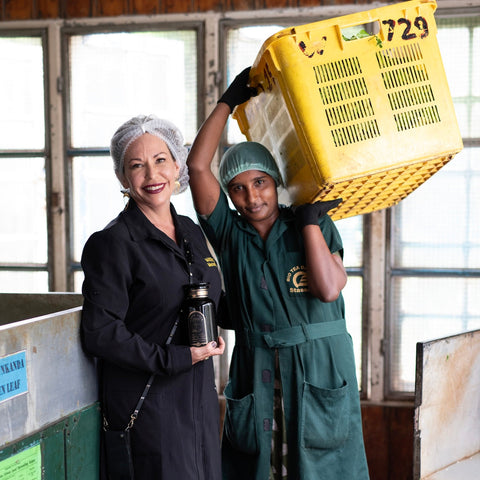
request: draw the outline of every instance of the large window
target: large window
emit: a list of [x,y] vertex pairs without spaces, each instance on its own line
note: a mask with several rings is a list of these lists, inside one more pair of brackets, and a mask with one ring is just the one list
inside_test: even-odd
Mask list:
[[44,62],[44,35],[39,34],[21,34],[10,36],[0,36],[0,118],[0,200],[2,213],[0,235],[0,292],[43,292],[49,290],[49,280],[47,224],[47,183],[45,129],[46,120],[45,115],[46,96]]
[[[109,141],[117,128],[133,116],[153,114],[171,121],[179,127],[188,143],[192,143],[197,127],[197,52],[198,34],[197,29],[170,31],[144,31],[89,33],[71,33],[67,34],[69,73],[68,94],[69,116],[69,155],[71,170],[71,206],[72,267],[75,272],[74,290],[79,291],[83,277],[79,264],[81,253],[86,239],[95,231],[101,229],[120,212],[124,205],[120,184],[114,175],[112,161],[108,153]],[[189,193],[187,192],[172,199],[182,213],[194,215]]]
[[[378,360],[371,352],[378,347],[361,336],[369,331],[365,327],[371,320],[367,314],[365,288],[384,289],[386,294],[385,325],[381,348],[386,360],[384,391],[388,397],[395,398],[410,396],[414,389],[416,352],[416,342],[453,334],[480,327],[480,302],[474,293],[480,288],[480,227],[476,219],[480,206],[480,169],[478,165],[480,138],[480,30],[478,17],[442,20],[441,16],[438,20],[438,37],[465,147],[450,163],[395,208],[389,210],[387,217],[390,227],[384,240],[388,261],[385,283],[372,285],[371,279],[365,279],[363,234],[364,217],[355,217],[338,221],[337,226],[344,241],[346,254],[344,261],[350,279],[344,291],[347,311],[347,322],[354,341],[358,375],[362,387],[366,386],[368,371],[367,359]],[[286,26],[312,22],[295,19],[289,23],[248,26],[226,26],[225,63],[227,84],[246,66],[253,63],[262,45],[267,38]],[[244,140],[235,122],[230,121],[227,138],[228,144]],[[369,255],[377,254],[370,250]]]
[[[0,23],[0,154],[2,226],[0,233],[0,292],[80,291],[83,277],[79,262],[84,243],[91,233],[104,227],[125,205],[109,154],[109,141],[118,126],[133,116],[152,113],[176,122],[190,145],[201,123],[223,89],[247,66],[253,63],[265,39],[287,26],[311,23],[334,11],[335,16],[364,8],[355,4],[331,7],[312,7],[307,18],[287,9],[252,14],[246,11],[231,18],[208,13],[183,17],[155,16],[148,19],[126,18],[95,19],[61,23],[46,21],[38,28],[16,28],[11,22]],[[416,342],[480,328],[480,225],[478,221],[480,202],[480,7],[467,7],[457,18],[452,7],[437,10],[438,40],[464,144],[464,150],[395,208],[336,222],[345,246],[344,262],[350,279],[344,291],[348,329],[352,333],[362,396],[375,400],[413,398]],[[178,210],[195,218],[189,191],[172,198]],[[222,147],[244,140],[236,122],[230,119]],[[458,5],[471,5],[467,0],[459,0]]]
[[480,208],[480,81],[480,21],[477,17],[437,19],[439,44],[464,143],[464,150],[428,181],[391,211],[391,268],[389,272],[389,313],[388,317],[389,373],[388,394],[392,395],[413,392],[415,379],[415,343],[480,328],[480,224],[478,220]]
[[[342,291],[345,298],[347,326],[354,342],[354,349],[356,357],[357,373],[358,380],[361,386],[362,372],[362,324],[363,290],[363,217],[357,216],[338,221],[337,226],[343,239],[345,254],[344,261],[349,277],[346,288]],[[269,37],[290,24],[285,22],[284,24],[227,27],[225,31],[226,40],[225,63],[227,71],[226,79],[228,84],[246,67],[253,64],[263,44]],[[230,144],[245,140],[235,120],[229,120],[227,132],[227,142]],[[291,22],[299,22],[299,19],[295,19]],[[302,23],[307,23],[313,20],[306,20]]]

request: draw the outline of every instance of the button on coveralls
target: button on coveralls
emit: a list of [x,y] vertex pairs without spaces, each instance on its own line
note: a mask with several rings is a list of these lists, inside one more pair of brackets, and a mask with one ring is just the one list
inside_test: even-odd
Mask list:
[[[364,480],[369,478],[364,449],[359,398],[352,342],[345,328],[343,296],[327,304],[309,294],[306,278],[305,257],[302,235],[295,227],[293,214],[290,208],[280,206],[280,214],[265,243],[251,225],[229,208],[226,196],[221,192],[219,201],[208,219],[200,219],[202,227],[217,253],[224,277],[231,328],[235,328],[236,342],[232,356],[229,381],[225,389],[226,409],[222,445],[223,478],[230,480],[267,480],[269,476],[272,434],[275,358],[277,351],[282,388],[288,448],[288,478],[298,480]],[[318,222],[331,252],[343,251],[340,237],[330,217],[324,216]]]

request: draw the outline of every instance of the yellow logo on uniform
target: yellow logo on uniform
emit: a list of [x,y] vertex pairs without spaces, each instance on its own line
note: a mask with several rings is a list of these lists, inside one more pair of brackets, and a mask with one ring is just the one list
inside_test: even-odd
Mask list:
[[289,293],[301,293],[308,292],[308,284],[306,268],[303,264],[300,266],[295,266],[290,269],[286,277],[286,280],[289,285]]
[[211,267],[217,267],[217,265],[214,258],[212,257],[207,257],[204,259],[208,266]]

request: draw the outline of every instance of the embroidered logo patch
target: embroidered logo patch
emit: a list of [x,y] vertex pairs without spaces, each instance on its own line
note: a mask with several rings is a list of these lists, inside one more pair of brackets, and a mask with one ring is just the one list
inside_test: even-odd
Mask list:
[[214,258],[212,257],[207,257],[204,259],[208,266],[211,267],[217,267],[217,265]]
[[308,292],[308,287],[306,267],[302,265],[300,266],[295,266],[290,269],[286,277],[286,279],[290,293],[301,293]]

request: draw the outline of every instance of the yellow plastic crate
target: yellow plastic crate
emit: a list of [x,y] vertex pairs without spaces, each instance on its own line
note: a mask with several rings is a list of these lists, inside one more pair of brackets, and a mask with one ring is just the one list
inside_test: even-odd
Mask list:
[[[287,188],[287,200],[297,204],[342,197],[344,202],[331,213],[334,220],[382,209],[398,203],[446,164],[463,146],[437,42],[434,15],[436,4],[434,0],[413,0],[393,5],[282,30],[264,43],[251,69],[250,80],[260,94],[236,108],[233,115],[246,139],[261,142],[271,151],[278,164]],[[345,40],[345,36],[363,26],[372,32],[365,37]]]

